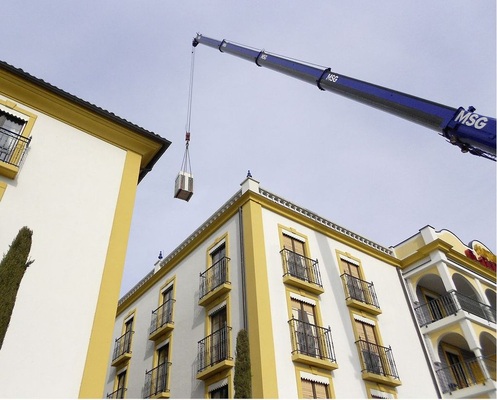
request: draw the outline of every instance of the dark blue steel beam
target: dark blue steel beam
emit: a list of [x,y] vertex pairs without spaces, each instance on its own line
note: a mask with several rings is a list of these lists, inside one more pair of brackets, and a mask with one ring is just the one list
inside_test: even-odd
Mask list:
[[414,96],[356,79],[334,72],[329,68],[323,69],[283,57],[252,49],[223,40],[219,41],[197,34],[193,41],[194,47],[200,43],[227,53],[255,63],[259,66],[271,69],[317,86],[319,89],[329,91],[373,107],[434,130],[465,151],[495,160],[496,148],[496,123],[495,118],[486,117],[473,113],[474,108],[465,109],[461,107],[457,109]]

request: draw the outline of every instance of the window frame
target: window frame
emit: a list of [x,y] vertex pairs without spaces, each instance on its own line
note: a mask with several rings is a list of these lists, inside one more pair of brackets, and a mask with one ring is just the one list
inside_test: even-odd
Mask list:
[[[25,139],[30,140],[33,127],[37,118],[35,114],[18,106],[14,101],[0,99],[0,111],[13,116],[25,122],[19,135]],[[16,164],[13,164],[0,160],[0,175],[4,176],[10,179],[15,179],[19,171],[21,165],[23,161],[26,150],[28,148],[29,142],[28,142],[23,150],[19,160]]]

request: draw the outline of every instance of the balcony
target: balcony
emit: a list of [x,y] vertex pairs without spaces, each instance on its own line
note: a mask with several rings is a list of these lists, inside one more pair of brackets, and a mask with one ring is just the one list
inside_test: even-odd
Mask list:
[[[436,371],[438,381],[444,394],[448,393],[451,395],[456,391],[461,391],[469,392],[463,397],[476,397],[491,391],[495,393],[495,383],[491,384],[485,384],[489,381],[496,381],[496,371],[495,360],[487,357],[478,357],[443,368]],[[455,397],[459,397],[457,392]]]
[[204,306],[208,305],[213,300],[219,296],[231,290],[231,282],[229,282],[229,264],[230,258],[224,257],[200,275],[199,298],[199,305]]
[[166,362],[161,364],[149,371],[146,371],[145,376],[145,384],[143,390],[143,398],[170,398],[170,389],[168,383],[168,379],[171,362]]
[[0,127],[0,174],[12,179],[15,177],[19,169],[20,164],[31,139],[20,135]]
[[114,367],[118,366],[128,361],[131,357],[131,343],[132,339],[133,331],[128,331],[119,338],[115,340],[115,344],[114,348],[112,361],[111,365]]
[[106,396],[107,399],[124,399],[125,392],[128,390],[125,388],[118,388],[118,389],[111,393]]
[[313,366],[329,370],[333,370],[338,368],[336,361],[330,329],[311,324],[303,321],[292,318],[289,323],[292,341],[292,361],[301,362]]
[[398,386],[401,384],[396,367],[392,351],[390,347],[385,347],[359,339],[356,343],[361,360],[361,371],[363,379],[392,386]]
[[174,327],[174,323],[172,320],[173,307],[175,302],[176,301],[172,299],[167,301],[155,310],[152,313],[151,323],[149,331],[149,340],[156,340],[172,330]]
[[346,273],[341,275],[342,282],[343,280],[346,296],[346,303],[347,305],[370,313],[376,315],[381,314],[381,311],[373,283],[362,280]]
[[282,249],[280,253],[282,257],[284,274],[283,275],[283,283],[304,289],[316,294],[320,294],[324,292],[321,280],[319,266],[317,260],[313,260],[302,255],[291,251],[287,249]]
[[197,379],[204,380],[219,372],[234,366],[233,358],[231,354],[230,337],[231,327],[224,327],[198,342],[198,356]]
[[414,309],[420,326],[426,326],[434,322],[452,315],[456,315],[458,311],[462,310],[474,315],[482,318],[492,323],[496,323],[496,309],[478,301],[454,291],[450,291],[436,299],[432,300],[427,303],[419,305]]

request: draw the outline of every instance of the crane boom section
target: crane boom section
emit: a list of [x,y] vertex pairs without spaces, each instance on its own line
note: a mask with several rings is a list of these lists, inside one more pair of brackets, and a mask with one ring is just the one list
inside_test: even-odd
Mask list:
[[394,90],[356,79],[334,72],[329,68],[321,68],[298,61],[232,43],[225,40],[220,41],[197,34],[193,41],[193,45],[202,44],[255,63],[261,67],[265,67],[317,86],[319,89],[332,92],[408,120],[436,131],[454,144],[460,147],[463,151],[495,160],[496,148],[496,119],[475,114],[473,106],[466,110],[462,107],[454,108]]

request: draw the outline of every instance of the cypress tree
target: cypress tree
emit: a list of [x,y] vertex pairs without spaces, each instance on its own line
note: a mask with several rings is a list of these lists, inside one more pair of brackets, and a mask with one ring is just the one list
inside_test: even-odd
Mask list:
[[0,262],[0,349],[1,349],[14,307],[18,290],[26,269],[32,262],[28,260],[32,242],[32,231],[26,227],[22,227],[10,246],[8,251]]
[[246,330],[243,329],[239,331],[237,336],[236,349],[235,369],[234,376],[234,391],[235,389],[234,398],[252,398],[251,373],[251,367],[249,349],[249,345],[248,334]]

